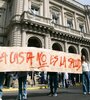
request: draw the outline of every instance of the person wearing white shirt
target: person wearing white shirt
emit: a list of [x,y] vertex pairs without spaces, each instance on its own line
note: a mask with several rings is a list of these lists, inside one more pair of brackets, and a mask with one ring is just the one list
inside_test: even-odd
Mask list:
[[68,88],[69,84],[68,86],[68,77],[69,77],[67,72],[65,72],[64,75],[64,87],[67,88]]
[[84,55],[81,56],[82,70],[82,80],[83,90],[83,94],[88,94],[86,93],[90,94],[90,90],[89,86],[90,88],[89,75],[89,69],[88,64]]

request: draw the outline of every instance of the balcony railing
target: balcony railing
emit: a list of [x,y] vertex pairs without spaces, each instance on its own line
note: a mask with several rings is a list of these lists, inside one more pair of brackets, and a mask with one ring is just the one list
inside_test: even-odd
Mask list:
[[[52,22],[50,18],[46,18],[38,15],[33,15],[32,13],[28,12],[23,12],[23,14],[21,15],[15,15],[13,18],[12,16],[11,23],[14,22],[19,22],[20,23],[22,21],[30,21],[38,24],[42,24],[47,26],[47,27],[51,27],[56,30],[62,32],[73,35],[86,38],[89,39],[90,39],[90,34],[80,32],[80,31],[73,29],[72,29],[68,27],[53,23]],[[50,26],[48,26],[48,25],[49,25]]]
[[90,39],[90,34],[84,33],[80,31],[64,26],[53,23],[55,24],[53,25],[55,29],[61,31],[61,32],[65,32],[65,33],[74,35],[86,38]]
[[28,11],[27,12],[25,11],[21,16],[21,20],[24,20],[22,19],[31,21],[35,22],[33,21],[44,24],[49,25],[51,24],[51,19],[50,18],[42,17],[44,16],[35,15],[31,13]]
[[63,32],[68,33],[73,35],[77,35],[80,36],[80,34],[81,36],[80,31],[75,30],[68,27],[56,24],[54,24],[54,28],[57,30],[59,30]]

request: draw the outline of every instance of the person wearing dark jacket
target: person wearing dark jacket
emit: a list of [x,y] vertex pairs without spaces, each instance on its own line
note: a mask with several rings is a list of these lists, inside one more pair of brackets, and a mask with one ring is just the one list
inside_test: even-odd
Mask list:
[[4,72],[0,72],[0,100],[2,100],[3,90],[2,92],[3,86],[4,79],[5,77],[5,73]]
[[48,72],[49,79],[49,83],[50,91],[49,96],[57,96],[57,91],[58,84],[58,80],[57,76],[58,78],[58,73],[56,72]]
[[26,84],[27,80],[27,72],[18,72],[18,100],[27,100],[27,82]]

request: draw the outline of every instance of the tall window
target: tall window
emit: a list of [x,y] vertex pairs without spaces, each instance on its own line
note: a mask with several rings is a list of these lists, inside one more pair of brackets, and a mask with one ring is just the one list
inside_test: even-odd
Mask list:
[[58,12],[52,12],[52,19],[53,23],[59,24],[60,23],[59,20],[60,22],[59,13]]
[[40,8],[35,6],[31,6],[31,12],[36,15],[40,15]]
[[73,23],[72,19],[67,19],[67,27],[72,28],[73,28]]
[[78,30],[83,33],[87,32],[86,31],[86,24],[85,17],[79,16],[78,15],[77,20]]
[[59,23],[59,17],[54,15],[52,15],[52,18],[53,22],[59,24],[58,21]]
[[84,29],[84,25],[83,24],[79,24],[79,29],[81,32],[85,32]]

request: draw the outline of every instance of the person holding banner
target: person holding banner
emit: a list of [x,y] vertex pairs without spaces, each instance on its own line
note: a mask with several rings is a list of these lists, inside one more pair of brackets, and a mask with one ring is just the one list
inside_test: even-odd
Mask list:
[[57,92],[58,82],[58,73],[56,72],[48,72],[49,80],[50,91],[49,96],[57,96]]
[[82,78],[83,90],[83,94],[88,94],[86,93],[90,94],[90,88],[89,75],[89,68],[88,64],[86,60],[86,58],[83,54],[81,57],[82,69],[83,73],[82,74]]
[[18,100],[27,100],[27,88],[26,90],[27,86],[27,83],[26,85],[27,79],[27,72],[18,72],[18,83],[19,87],[18,85],[19,92],[18,90]]
[[4,79],[5,77],[5,73],[4,72],[0,72],[0,100],[2,100],[3,90],[2,92],[3,86]]

